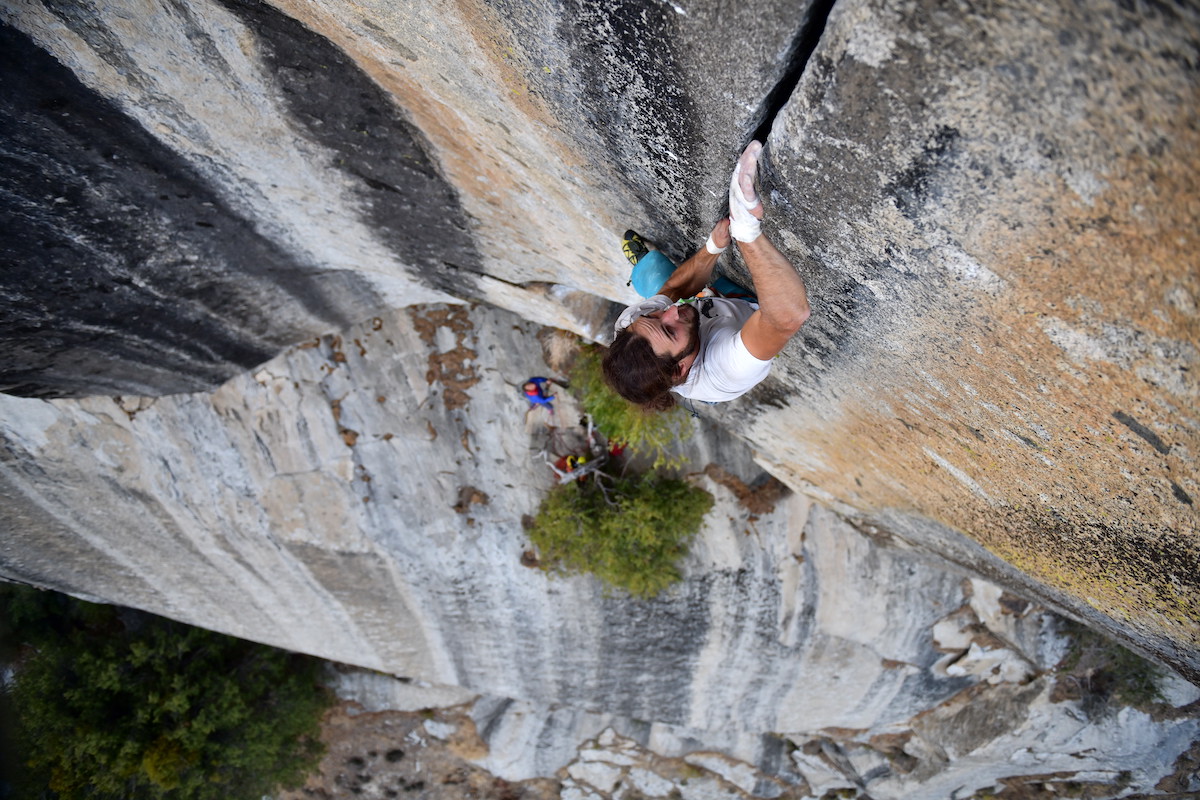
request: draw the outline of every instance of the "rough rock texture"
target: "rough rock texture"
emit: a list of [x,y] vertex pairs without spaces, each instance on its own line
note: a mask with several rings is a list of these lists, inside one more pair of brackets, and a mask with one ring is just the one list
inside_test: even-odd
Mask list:
[[[774,772],[730,756],[703,750],[695,739],[666,746],[670,733],[623,721],[593,721],[592,732],[555,730],[553,735],[574,737],[555,768],[536,778],[519,777],[511,764],[488,766],[515,754],[495,749],[496,738],[480,727],[476,703],[448,708],[424,707],[419,710],[397,710],[351,692],[346,703],[328,716],[322,735],[330,749],[319,770],[300,791],[280,794],[281,800],[343,796],[347,790],[361,798],[392,798],[416,791],[423,797],[451,800],[480,797],[581,800],[664,798],[691,800],[795,799],[810,797],[900,797],[917,800],[967,796],[974,782],[938,787],[905,786],[906,794],[896,795],[876,779],[839,771],[852,763],[829,739],[822,742],[824,752],[807,753],[803,747],[773,761]],[[1140,786],[1138,778],[1125,787],[1115,785],[1102,769],[1079,781],[1080,773],[1054,775],[1045,773],[1025,784],[1032,797],[1081,796],[1097,799],[1119,796]],[[992,784],[974,797],[996,796],[1001,784]],[[383,682],[379,676],[354,681],[359,687]],[[784,763],[785,778],[777,773]]]
[[[971,688],[942,708],[914,720],[912,727],[892,725],[883,732],[828,728],[816,736],[767,734],[753,737],[730,730],[706,731],[508,699],[464,696],[461,691],[342,668],[332,684],[348,705],[330,716],[323,732],[331,751],[303,794],[337,794],[337,787],[357,786],[364,797],[391,797],[389,789],[419,784],[433,796],[495,793],[511,797],[616,798],[749,798],[868,797],[916,800],[995,795],[1003,786],[1020,787],[1032,797],[1083,796],[1095,799],[1138,795],[1150,789],[1185,793],[1196,786],[1192,725],[1163,724],[1145,713],[1061,702],[1044,676],[1024,687],[998,679]],[[970,607],[974,626],[1012,634],[1014,599],[978,580]],[[379,758],[390,748],[403,748],[404,757]],[[1024,604],[1025,623],[1043,613]],[[1112,745],[1117,740],[1132,743],[1118,753]]]
[[[652,603],[603,594],[592,580],[555,581],[523,565],[522,516],[533,512],[553,478],[539,450],[560,448],[543,430],[527,431],[517,384],[525,375],[548,373],[532,325],[505,313],[451,306],[419,306],[298,347],[209,394],[48,401],[0,396],[5,442],[4,505],[31,515],[27,524],[14,525],[2,544],[7,574],[32,583],[65,585],[74,592],[109,595],[229,632],[377,669],[512,697],[554,700],[615,714],[712,729],[787,730],[789,719],[840,726],[910,715],[966,685],[880,664],[882,659],[929,668],[931,625],[963,601],[961,577],[933,564],[898,562],[861,538],[828,537],[829,574],[818,579],[805,548],[808,501],[793,495],[773,523],[754,521],[732,490],[703,474],[695,478],[722,499],[690,561],[694,578]],[[695,441],[691,470],[717,460],[742,482],[753,483],[761,472],[735,442],[715,432]],[[792,678],[796,670],[827,677],[850,671],[872,701],[848,715],[841,698],[810,694]],[[897,585],[924,598],[902,614],[884,611],[901,600]],[[558,414],[569,423],[579,415],[564,398]]]
[[1197,247],[1197,16],[1194,7],[1012,4],[1003,7],[930,4],[917,15],[898,3],[837,3],[817,52],[773,130],[765,183],[777,212],[773,231],[816,289],[814,321],[760,394],[746,435],[792,486],[805,482],[858,509],[919,515],[963,531],[1039,582],[1077,598],[1076,613],[1103,612],[1156,651],[1196,673],[1200,637],[1197,451],[1198,280]]
[[[445,687],[417,702],[400,694],[379,705],[407,707],[475,701],[471,715],[488,747],[475,760],[510,781],[552,775],[571,760],[580,742],[611,726],[665,757],[712,751],[751,765],[774,785],[870,785],[873,797],[911,797],[910,791],[1024,776],[1048,766],[1072,774],[1135,772],[1144,787],[1173,772],[1173,762],[1200,733],[1200,720],[1184,712],[1158,717],[1117,707],[1090,718],[1079,701],[1049,702],[1054,680],[1047,674],[1065,648],[1053,616],[927,554],[863,531],[798,494],[754,503],[747,486],[770,496],[748,451],[707,425],[687,450],[689,470],[719,501],[685,564],[686,581],[651,602],[606,594],[592,578],[555,579],[522,563],[527,544],[521,523],[553,480],[541,448],[558,449],[579,411],[561,395],[557,414],[568,427],[553,437],[535,417],[527,428],[518,385],[525,375],[553,372],[541,358],[537,327],[503,311],[441,305],[412,307],[297,347],[211,394],[48,400],[0,396],[0,427],[4,442],[2,502],[13,514],[0,551],[8,576],[125,602],[232,633]],[[1200,696],[1193,686],[1169,684],[1170,707],[1183,706]],[[785,757],[809,744],[831,755],[804,762]],[[903,749],[905,770],[883,769]],[[1028,747],[1029,759],[1012,762],[1004,754]]]
[[[1197,128],[1200,11],[1185,3],[843,0],[834,3],[381,1],[370,6],[315,0],[117,0],[107,3],[41,0],[2,7],[0,323],[4,395],[0,573],[348,661],[488,692],[707,730],[878,729],[945,702],[974,678],[931,673],[928,630],[966,599],[946,562],[1110,631],[1200,681],[1198,397]],[[814,597],[812,562],[799,536],[815,524],[797,507],[773,534],[742,537],[750,512],[715,517],[678,593],[646,606],[601,596],[585,581],[553,585],[520,566],[519,517],[535,508],[547,476],[532,467],[513,382],[547,369],[530,338],[544,324],[603,340],[617,301],[632,299],[616,239],[631,224],[681,257],[719,215],[732,156],[755,131],[770,129],[762,178],[771,214],[767,229],[808,280],[815,315],[761,387],[737,403],[700,411],[752,448],[754,463],[890,546],[858,552],[845,563],[897,593],[864,611],[856,597]],[[694,456],[696,471],[715,461],[745,482],[758,468],[715,433]],[[858,706],[830,701],[840,670],[853,672]],[[833,635],[816,623],[817,608],[836,608]],[[823,689],[805,694],[780,659]]]
[[[763,176],[773,210],[771,232],[808,278],[817,314],[765,387],[719,417],[755,445],[761,460],[792,486],[875,515],[888,528],[940,549],[961,530],[1029,578],[1027,589],[1122,634],[1195,676],[1197,634],[1196,387],[1196,10],[1186,7],[1015,3],[980,8],[842,0],[833,9],[778,3],[729,10],[723,4],[429,3],[413,8],[304,3],[128,3],[25,5],[5,12],[8,67],[22,89],[6,96],[5,179],[9,193],[4,291],[8,389],[23,394],[164,393],[211,385],[307,334],[321,334],[386,306],[454,296],[486,300],[540,322],[602,337],[610,299],[627,298],[614,236],[632,222],[681,256],[721,210],[725,171],[738,147],[786,101],[772,129]],[[806,66],[791,60],[823,25],[825,30]]]

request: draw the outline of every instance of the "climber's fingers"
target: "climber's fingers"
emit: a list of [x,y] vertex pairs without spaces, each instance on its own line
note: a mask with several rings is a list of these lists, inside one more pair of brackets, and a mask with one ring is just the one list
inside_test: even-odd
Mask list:
[[730,185],[730,232],[733,238],[739,241],[748,242],[757,239],[761,232],[761,220],[764,212],[761,202],[757,195],[754,184],[759,156],[762,150],[762,143],[753,140],[742,153],[732,174]]

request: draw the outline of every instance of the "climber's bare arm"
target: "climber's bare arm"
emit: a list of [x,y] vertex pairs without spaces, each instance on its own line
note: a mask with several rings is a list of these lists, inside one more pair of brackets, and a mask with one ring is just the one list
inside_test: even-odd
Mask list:
[[[674,301],[695,296],[708,284],[720,254],[712,254],[706,247],[702,247],[676,269],[658,292],[664,294]],[[711,237],[715,245],[720,248],[727,247],[730,241],[729,228],[729,221],[725,219],[718,222],[711,233]]]
[[760,307],[745,323],[741,332],[743,342],[750,353],[758,359],[769,360],[780,352],[811,315],[805,285],[793,266],[765,236],[761,235],[752,242],[739,242],[739,248],[753,279]]
[[742,154],[731,179],[730,202],[732,232],[752,277],[760,308],[747,320],[741,331],[742,340],[748,351],[758,359],[768,360],[780,352],[811,315],[805,285],[793,266],[761,232],[761,221],[765,212],[753,184],[762,145],[753,141]]

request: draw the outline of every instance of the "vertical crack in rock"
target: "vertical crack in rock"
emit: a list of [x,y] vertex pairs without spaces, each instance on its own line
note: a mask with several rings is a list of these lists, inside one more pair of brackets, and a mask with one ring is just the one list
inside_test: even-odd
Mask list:
[[756,117],[762,120],[749,139],[766,142],[778,113],[790,99],[804,72],[806,67],[820,40],[836,0],[815,0],[808,9],[805,19],[787,55],[788,67],[775,85],[766,95]]
[[[781,409],[789,407],[800,397],[811,397],[817,393],[831,366],[854,349],[849,343],[855,328],[851,323],[870,311],[876,303],[876,297],[863,282],[830,273],[812,259],[806,259],[810,294],[820,297],[828,312],[813,319],[797,338],[795,348],[802,347],[807,364],[819,364],[826,369],[812,371],[812,378],[799,387],[786,388],[781,381],[769,379],[754,389],[751,398],[756,407],[771,406]],[[776,118],[791,99],[810,64],[827,69],[828,65],[813,59],[837,0],[815,0],[808,7],[785,56],[786,66],[776,83],[766,92],[750,123],[756,126],[741,143],[741,147],[753,139],[767,143]],[[783,178],[774,161],[772,150],[768,148],[760,165],[760,175],[767,185],[777,185]],[[865,272],[876,274],[886,271],[883,262],[873,261],[862,265]],[[747,281],[748,273],[739,262],[731,266],[733,278]],[[727,199],[723,205],[722,215],[728,213]],[[788,249],[787,240],[776,243]],[[784,142],[785,151],[790,143]]]
[[296,127],[334,155],[333,165],[343,173],[362,204],[371,229],[406,263],[414,266],[413,276],[438,290],[459,297],[476,297],[482,294],[475,286],[475,276],[483,270],[456,191],[439,171],[421,131],[411,124],[390,96],[332,42],[266,4],[252,0],[223,0],[223,4],[256,33],[265,61]]

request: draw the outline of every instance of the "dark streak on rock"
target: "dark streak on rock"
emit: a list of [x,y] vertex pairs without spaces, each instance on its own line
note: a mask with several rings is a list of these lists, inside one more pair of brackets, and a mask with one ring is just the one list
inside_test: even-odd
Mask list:
[[1041,449],[1037,443],[1031,439],[1025,436],[1018,434],[1014,434],[1020,441],[1028,447],[1035,450],[1039,450]]
[[1165,455],[1169,453],[1171,447],[1163,442],[1159,436],[1129,415],[1119,410],[1113,413],[1113,417],[1130,429],[1131,431],[1146,441],[1156,450],[1160,453]]
[[[373,295],[358,276],[313,274],[234,212],[187,161],[158,142],[116,106],[81,83],[70,71],[14,28],[0,24],[0,70],[6,89],[0,102],[0,190],[9,198],[0,225],[0,336],[6,357],[0,371],[0,391],[40,397],[104,394],[157,395],[213,388],[239,371],[263,362],[287,345],[321,329],[349,325]],[[116,46],[110,33],[61,9],[57,12],[101,44]]]
[[[366,210],[366,224],[391,247],[400,260],[417,268],[414,275],[431,287],[458,297],[478,298],[475,275],[482,272],[482,261],[468,230],[457,192],[440,172],[422,132],[410,123],[391,97],[334,44],[266,4],[255,0],[222,0],[260,38],[265,58],[293,118],[312,139],[336,154],[335,165],[351,177]],[[440,267],[448,261],[461,269],[448,273]]]
[[[696,244],[682,235],[683,230],[701,225],[692,208],[671,208],[670,189],[691,178],[686,170],[698,163],[697,152],[699,109],[687,90],[690,85],[682,53],[678,53],[677,15],[667,6],[655,7],[638,0],[566,0],[559,15],[557,36],[575,63],[595,66],[569,92],[559,96],[551,89],[550,103],[583,115],[583,126],[598,133],[612,158],[612,164],[630,192],[642,200],[649,219],[639,222],[640,230],[656,232],[659,247],[670,253],[688,254]],[[677,162],[663,156],[664,147],[676,154]],[[513,4],[508,0],[495,4],[500,11]]]
[[1189,494],[1173,481],[1171,482],[1172,491],[1177,500],[1187,505],[1193,505],[1193,500]]
[[788,409],[790,392],[782,381],[768,375],[767,379],[763,381],[753,388],[747,394],[755,406],[770,406],[780,409]]
[[929,136],[920,153],[910,164],[907,169],[885,188],[886,193],[894,197],[898,209],[908,218],[916,220],[922,218],[922,207],[932,198],[939,184],[931,178],[938,172],[953,164],[957,156],[955,146],[960,136],[957,129],[942,124]]

